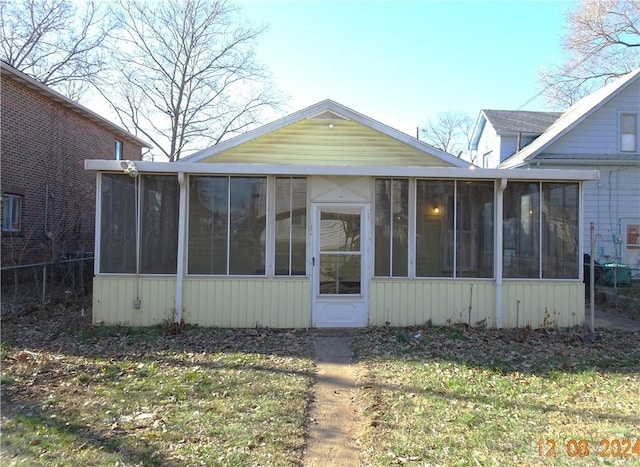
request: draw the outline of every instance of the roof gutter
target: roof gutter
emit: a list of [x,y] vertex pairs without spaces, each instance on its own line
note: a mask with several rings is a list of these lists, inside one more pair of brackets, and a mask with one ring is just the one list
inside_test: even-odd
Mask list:
[[[317,175],[332,176],[412,177],[424,178],[463,179],[498,179],[507,178],[511,180],[572,180],[579,181],[598,180],[600,176],[599,170],[559,169],[484,169],[473,166],[468,168],[452,167],[398,166],[301,165],[283,164],[212,163],[164,162],[136,161],[136,167],[140,173],[226,174],[231,175],[276,175],[309,176]],[[85,170],[121,172],[120,161],[102,160],[85,160]]]

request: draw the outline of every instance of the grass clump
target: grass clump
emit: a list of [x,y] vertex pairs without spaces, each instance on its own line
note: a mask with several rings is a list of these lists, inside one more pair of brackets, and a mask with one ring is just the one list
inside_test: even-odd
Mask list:
[[292,465],[300,462],[304,445],[304,419],[313,377],[312,343],[306,334],[263,330],[229,330],[185,328],[178,333],[165,333],[162,327],[140,329],[58,325],[57,332],[45,328],[52,323],[3,322],[3,336],[20,345],[2,345],[2,465]]
[[[548,454],[554,454],[553,465],[599,464],[603,462],[613,465],[640,465],[640,420],[637,415],[637,402],[640,398],[640,353],[638,333],[609,331],[594,342],[583,341],[580,334],[569,331],[531,331],[525,340],[517,339],[511,331],[435,328],[395,330],[379,328],[365,331],[354,340],[360,378],[358,399],[367,421],[361,438],[367,465],[386,465],[411,462],[421,465],[548,465]],[[629,442],[628,456],[609,450],[607,457],[603,441]],[[589,445],[589,453],[576,451],[582,440]],[[400,340],[399,333],[410,338]]]

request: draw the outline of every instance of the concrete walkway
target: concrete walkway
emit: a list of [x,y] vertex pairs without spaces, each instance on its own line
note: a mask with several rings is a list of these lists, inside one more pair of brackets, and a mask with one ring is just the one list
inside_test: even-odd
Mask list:
[[303,459],[303,466],[359,466],[359,448],[357,441],[362,420],[352,401],[353,392],[355,388],[355,374],[351,362],[352,358],[351,339],[347,332],[324,331],[315,336],[315,347],[317,371],[317,378],[313,388],[313,399],[310,405],[307,447]]
[[[595,329],[617,329],[635,332],[640,331],[640,321],[627,318],[617,313],[595,309],[594,316],[594,321]],[[590,312],[588,306],[585,315],[585,323],[587,327],[590,325]]]

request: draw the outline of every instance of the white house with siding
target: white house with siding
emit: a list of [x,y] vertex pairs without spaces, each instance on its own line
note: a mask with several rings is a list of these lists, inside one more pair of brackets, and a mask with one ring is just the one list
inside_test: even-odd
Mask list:
[[503,168],[598,169],[601,175],[599,180],[586,182],[584,186],[584,234],[587,239],[587,248],[584,252],[589,252],[589,232],[591,221],[595,227],[595,241],[594,258],[602,263],[620,262],[629,266],[633,277],[640,278],[640,146],[638,139],[640,128],[640,67],[577,102],[565,112],[537,138],[497,166]]
[[484,168],[494,168],[518,151],[529,144],[539,136],[561,116],[560,112],[519,111],[507,110],[482,109],[477,118],[471,135],[470,149],[475,157],[476,164]]
[[468,323],[496,328],[522,326],[572,326],[584,323],[582,197],[583,182],[599,178],[596,170],[481,169],[328,99],[175,163],[86,161],[86,168],[97,172],[97,220],[93,315],[94,323],[146,326],[171,320],[204,326],[296,328]]

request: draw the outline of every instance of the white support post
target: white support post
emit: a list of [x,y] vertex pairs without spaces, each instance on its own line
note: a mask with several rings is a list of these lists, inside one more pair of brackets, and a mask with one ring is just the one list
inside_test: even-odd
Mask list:
[[179,200],[178,231],[178,241],[177,258],[176,281],[175,304],[175,323],[180,324],[183,318],[182,314],[183,308],[183,286],[185,263],[185,249],[186,231],[187,189],[185,176],[184,172],[178,172],[178,179],[180,191]]
[[502,177],[497,191],[496,208],[496,235],[495,250],[494,254],[495,262],[496,288],[495,287],[496,321],[496,328],[501,329],[503,325],[502,321],[503,315],[503,227],[503,194],[507,184],[507,179]]

